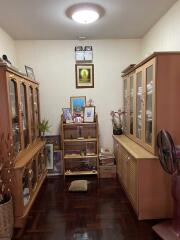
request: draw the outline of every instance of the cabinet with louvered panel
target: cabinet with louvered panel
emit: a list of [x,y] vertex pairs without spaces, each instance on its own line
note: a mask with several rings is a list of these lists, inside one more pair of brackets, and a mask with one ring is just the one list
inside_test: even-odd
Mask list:
[[142,147],[124,135],[119,136],[113,136],[114,140],[114,144],[116,160],[117,164],[117,174],[120,182],[125,191],[126,194],[139,220],[147,219],[151,219],[166,218],[171,217],[172,211],[172,202],[170,190],[171,186],[171,182],[169,176],[163,171],[161,166],[156,156],[153,155],[147,151]]

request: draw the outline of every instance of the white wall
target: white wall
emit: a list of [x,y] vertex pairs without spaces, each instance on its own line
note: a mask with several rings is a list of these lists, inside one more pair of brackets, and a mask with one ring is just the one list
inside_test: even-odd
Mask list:
[[[18,65],[23,70],[25,65],[31,66],[34,70],[37,79],[40,83],[41,118],[49,119],[50,123],[52,126],[50,134],[57,134],[59,130],[59,124],[61,111],[62,107],[68,107],[70,104],[70,96],[87,96],[87,99],[92,98],[96,106],[96,110],[99,116],[100,134],[100,139],[103,146],[108,147],[112,147],[112,128],[110,114],[110,110],[116,110],[122,106],[122,91],[121,70],[129,65],[129,64],[138,62],[140,53],[140,40],[98,40],[87,42],[65,41],[16,41]],[[94,58],[93,62],[95,67],[95,87],[92,89],[76,89],[75,84],[75,70],[74,47],[77,45],[92,45],[93,47]]]
[[142,58],[146,57],[155,51],[180,51],[180,0],[178,0],[169,10],[149,31],[144,37],[142,40]]
[[16,56],[15,43],[13,39],[1,28],[0,29],[0,56],[1,58],[3,54],[7,55],[8,58],[14,66],[16,63]]

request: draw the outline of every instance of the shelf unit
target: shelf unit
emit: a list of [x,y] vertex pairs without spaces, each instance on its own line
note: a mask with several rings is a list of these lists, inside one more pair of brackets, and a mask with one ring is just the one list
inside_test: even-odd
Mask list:
[[98,118],[96,114],[95,122],[89,123],[65,123],[62,115],[61,118],[61,128],[62,144],[63,162],[64,176],[90,175],[99,175],[99,164],[98,160],[99,150],[99,146],[98,123]]
[[47,174],[46,165],[45,149],[44,151],[45,142],[40,139],[38,127],[40,120],[39,90],[39,86],[38,82],[32,80],[8,67],[5,63],[0,63],[0,110],[1,114],[0,123],[0,135],[9,136],[10,134],[12,141],[13,151],[16,157],[15,162],[10,170],[11,176],[11,180],[8,184],[12,194],[14,210],[15,227],[23,227],[25,223],[29,211],[34,201]]

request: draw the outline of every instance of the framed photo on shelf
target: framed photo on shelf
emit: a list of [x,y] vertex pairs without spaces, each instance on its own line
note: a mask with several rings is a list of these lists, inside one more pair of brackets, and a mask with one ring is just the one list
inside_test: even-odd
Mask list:
[[71,112],[71,108],[65,108],[61,109],[63,110],[63,117],[66,123],[72,123],[73,121]]
[[50,144],[46,144],[45,146],[47,158],[47,169],[52,170],[54,166],[54,157],[53,144],[52,143]]
[[84,109],[84,122],[94,122],[95,116],[95,106],[86,106]]
[[94,64],[76,64],[75,66],[76,82],[76,88],[94,88]]
[[25,65],[25,68],[27,76],[28,77],[33,80],[35,80],[35,77],[33,69],[30,67]]
[[71,112],[73,116],[83,116],[84,106],[85,108],[86,102],[86,97],[84,96],[76,96],[74,97],[70,97],[70,104]]

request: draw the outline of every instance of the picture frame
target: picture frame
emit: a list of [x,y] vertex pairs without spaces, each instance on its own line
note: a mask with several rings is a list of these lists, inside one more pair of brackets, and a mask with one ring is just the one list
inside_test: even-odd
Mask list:
[[47,144],[53,144],[53,148],[55,148],[52,150],[56,151],[54,150],[59,150],[60,148],[60,141],[61,143],[60,137],[61,139],[60,135],[46,135],[45,138]]
[[75,70],[76,84],[76,88],[94,88],[94,64],[75,64]]
[[86,105],[86,96],[72,96],[74,97],[70,97],[70,104],[71,112],[73,117],[79,116],[83,116],[84,108]]
[[61,175],[62,173],[62,152],[61,151],[58,151],[54,152],[54,167],[53,172]]
[[46,144],[45,147],[46,154],[47,156],[47,160],[46,165],[48,170],[52,170],[54,167],[54,154],[53,145],[51,142],[50,144]]
[[84,122],[94,122],[95,118],[95,106],[86,106],[84,109]]
[[33,80],[35,80],[35,75],[33,69],[30,67],[25,65],[25,68],[27,76],[28,77]]
[[73,121],[71,110],[71,108],[65,108],[61,109],[63,110],[63,117],[66,123],[72,123]]

